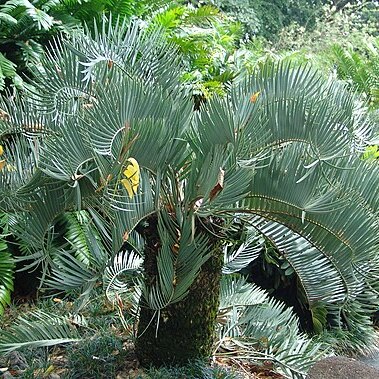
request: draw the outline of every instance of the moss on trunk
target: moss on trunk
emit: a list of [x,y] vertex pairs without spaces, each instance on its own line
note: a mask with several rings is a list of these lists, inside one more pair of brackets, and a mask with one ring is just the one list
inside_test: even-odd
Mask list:
[[[184,364],[191,360],[205,358],[211,356],[214,339],[215,325],[219,303],[219,294],[221,271],[223,260],[222,250],[219,241],[213,237],[210,241],[210,249],[213,253],[211,258],[203,265],[197,278],[192,285],[186,298],[182,301],[171,305],[161,311],[159,317],[152,309],[141,308],[138,330],[138,337],[136,341],[136,352],[141,364],[146,366],[151,365],[159,366],[165,364]],[[148,280],[154,281],[156,274],[156,256],[161,246],[151,223],[145,235],[150,234],[150,238],[146,240],[145,257],[145,272]]]

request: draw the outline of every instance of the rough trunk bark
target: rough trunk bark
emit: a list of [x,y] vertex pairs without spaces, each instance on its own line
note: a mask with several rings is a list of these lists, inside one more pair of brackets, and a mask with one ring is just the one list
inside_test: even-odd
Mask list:
[[[135,343],[136,353],[141,364],[145,366],[151,365],[158,366],[166,364],[184,364],[195,359],[207,358],[211,355],[214,338],[215,326],[219,302],[219,293],[221,272],[223,257],[219,242],[214,238],[210,242],[209,248],[213,252],[212,256],[202,267],[199,275],[190,288],[189,294],[183,301],[173,304],[162,310],[159,317],[150,309],[142,308],[140,314],[136,344]],[[150,238],[146,240],[145,255],[145,272],[148,279],[155,280],[156,270],[156,258],[160,245],[156,230],[152,230],[152,223],[146,233]]]

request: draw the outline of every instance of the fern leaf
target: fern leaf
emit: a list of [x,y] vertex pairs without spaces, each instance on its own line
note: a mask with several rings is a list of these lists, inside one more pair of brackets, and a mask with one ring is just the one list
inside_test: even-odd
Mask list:
[[0,317],[4,312],[5,308],[11,303],[11,293],[13,290],[13,284],[15,265],[14,260],[11,254],[7,250],[7,244],[0,239]]

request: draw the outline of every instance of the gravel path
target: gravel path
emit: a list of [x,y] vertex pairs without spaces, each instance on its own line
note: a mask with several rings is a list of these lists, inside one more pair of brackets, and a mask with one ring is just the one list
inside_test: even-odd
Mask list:
[[307,379],[379,379],[379,370],[363,362],[350,358],[338,356],[334,357],[329,357],[321,360],[314,365],[308,373]]

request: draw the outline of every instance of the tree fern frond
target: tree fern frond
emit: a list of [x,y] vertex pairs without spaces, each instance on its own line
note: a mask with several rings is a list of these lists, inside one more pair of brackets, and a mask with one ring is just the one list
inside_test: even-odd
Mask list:
[[194,9],[189,11],[186,17],[188,23],[202,27],[208,23],[210,23],[216,19],[220,17],[220,12],[217,8],[213,6],[208,4],[209,5],[203,5],[199,7],[194,8]]

